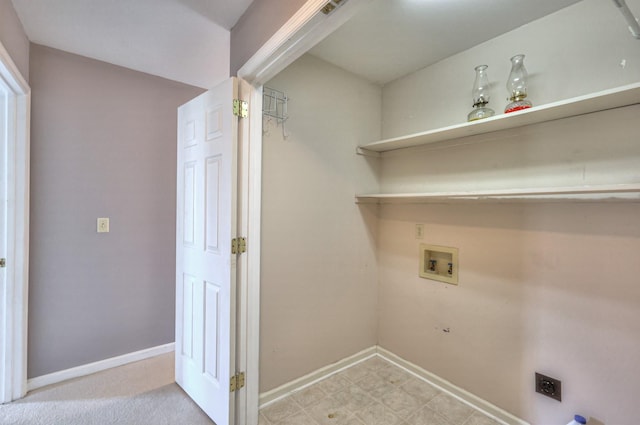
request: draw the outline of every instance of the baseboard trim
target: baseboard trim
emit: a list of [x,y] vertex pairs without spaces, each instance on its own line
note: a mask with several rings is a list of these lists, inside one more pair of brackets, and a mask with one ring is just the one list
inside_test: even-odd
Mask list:
[[166,344],[154,347],[95,362],[33,378],[27,380],[27,390],[30,391],[50,385],[62,382],[67,380],[84,376],[112,368],[172,352],[175,348],[175,343]]
[[527,422],[473,394],[434,374],[402,358],[383,348],[378,346],[377,349],[377,354],[381,357],[393,363],[399,367],[428,382],[442,391],[458,399],[464,403],[478,410],[502,423],[509,425],[529,425]]
[[378,356],[394,364],[402,369],[427,382],[444,392],[458,399],[464,403],[480,411],[488,416],[505,425],[529,425],[527,422],[475,395],[428,371],[406,360],[379,346],[374,346],[294,380],[259,395],[261,409],[293,393],[354,365],[374,356]]
[[376,355],[377,351],[377,347],[373,346],[341,360],[310,373],[276,388],[260,394],[259,399],[260,409],[287,396],[293,392],[302,389],[345,369]]

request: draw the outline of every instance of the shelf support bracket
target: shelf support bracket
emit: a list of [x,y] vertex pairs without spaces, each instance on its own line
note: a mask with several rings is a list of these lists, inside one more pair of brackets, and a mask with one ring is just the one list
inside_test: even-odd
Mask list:
[[359,155],[368,157],[381,158],[382,154],[379,152],[371,150],[358,146],[357,148],[356,146],[356,154]]
[[618,9],[619,9],[623,16],[633,37],[640,40],[640,25],[635,17],[627,5],[625,0],[613,0],[614,3]]

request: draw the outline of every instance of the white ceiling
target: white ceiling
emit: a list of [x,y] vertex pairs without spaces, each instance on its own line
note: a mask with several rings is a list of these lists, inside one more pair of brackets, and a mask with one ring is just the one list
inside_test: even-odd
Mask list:
[[229,74],[229,50],[230,30],[253,0],[11,0],[29,38],[32,42],[204,88],[210,87]]
[[422,68],[570,5],[581,0],[385,0],[374,0],[352,19],[311,50],[312,54],[375,83],[384,84]]
[[[204,88],[210,87],[229,74],[230,30],[253,0],[12,0],[29,38],[32,42]],[[373,0],[349,21],[312,50],[312,54],[376,83],[384,84],[581,0]]]

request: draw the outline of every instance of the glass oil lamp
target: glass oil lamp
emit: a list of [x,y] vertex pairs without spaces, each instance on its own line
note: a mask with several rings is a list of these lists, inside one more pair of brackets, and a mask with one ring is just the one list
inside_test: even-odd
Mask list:
[[473,105],[474,109],[468,114],[467,118],[469,122],[493,116],[495,112],[486,106],[489,102],[489,93],[488,95],[489,82],[486,70],[488,66],[486,65],[480,65],[475,67],[476,75],[472,93],[473,97]]
[[527,97],[527,84],[528,74],[524,65],[524,54],[519,54],[512,57],[511,60],[512,66],[507,83],[507,89],[510,94],[508,99],[511,103],[506,106],[504,112],[508,113],[530,108],[532,107],[532,103],[528,100],[524,99]]

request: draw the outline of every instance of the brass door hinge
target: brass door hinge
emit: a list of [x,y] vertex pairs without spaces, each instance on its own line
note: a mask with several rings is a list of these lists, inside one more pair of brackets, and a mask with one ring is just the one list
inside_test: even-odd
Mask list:
[[321,9],[321,12],[327,15],[329,14],[338,7],[343,0],[331,0],[325,4]]
[[246,373],[242,372],[231,377],[230,384],[230,392],[234,392],[239,390],[245,386],[245,374]]
[[231,250],[232,254],[238,254],[245,253],[246,251],[246,238],[242,237],[238,238],[236,238],[232,239]]
[[233,102],[233,115],[242,118],[246,118],[248,115],[248,103],[239,99],[234,99]]
[[5,268],[6,266],[6,259],[4,258],[0,258],[0,268]]

